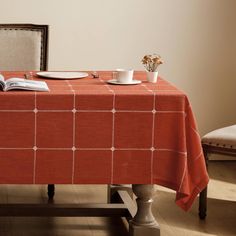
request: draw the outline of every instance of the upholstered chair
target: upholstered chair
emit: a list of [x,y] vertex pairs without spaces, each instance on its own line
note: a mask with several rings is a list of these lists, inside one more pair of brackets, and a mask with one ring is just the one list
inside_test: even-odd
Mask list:
[[0,71],[16,71],[43,70],[47,70],[48,41],[48,25],[18,24],[0,24]]
[[[202,145],[204,153],[206,165],[208,166],[209,161],[208,156],[210,154],[220,154],[230,156],[235,156],[236,158],[236,125],[221,128],[213,131],[205,135],[202,139]],[[199,200],[199,215],[200,219],[205,219],[207,210],[207,188],[206,188],[200,193]]]
[[[48,25],[19,24],[0,24],[0,71],[32,71],[30,70],[39,71],[43,71],[47,70],[48,64],[48,35],[49,29]],[[54,185],[50,184],[48,187],[48,194],[49,198],[53,198],[54,192]]]

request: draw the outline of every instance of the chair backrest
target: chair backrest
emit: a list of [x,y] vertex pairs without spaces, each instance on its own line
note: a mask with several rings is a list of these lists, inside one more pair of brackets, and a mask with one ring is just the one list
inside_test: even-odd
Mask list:
[[18,71],[37,70],[35,71],[43,70],[47,70],[48,50],[48,25],[19,24],[0,24],[0,71]]

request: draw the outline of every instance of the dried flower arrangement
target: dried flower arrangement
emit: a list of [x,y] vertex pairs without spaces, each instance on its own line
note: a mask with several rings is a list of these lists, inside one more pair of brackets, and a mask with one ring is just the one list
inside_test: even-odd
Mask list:
[[155,72],[160,64],[163,64],[163,62],[160,56],[156,54],[152,54],[154,55],[145,55],[142,60],[142,64],[143,64],[147,71],[151,72]]

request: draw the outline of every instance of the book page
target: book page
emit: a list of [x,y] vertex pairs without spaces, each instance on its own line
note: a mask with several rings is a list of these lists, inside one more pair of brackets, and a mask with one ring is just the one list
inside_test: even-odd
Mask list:
[[6,84],[5,91],[16,89],[26,90],[41,91],[49,91],[49,89],[46,83],[47,82],[41,81],[25,80],[26,79],[18,78],[11,78],[6,81]]
[[3,75],[1,73],[0,75],[0,86],[3,91],[5,87],[5,80]]

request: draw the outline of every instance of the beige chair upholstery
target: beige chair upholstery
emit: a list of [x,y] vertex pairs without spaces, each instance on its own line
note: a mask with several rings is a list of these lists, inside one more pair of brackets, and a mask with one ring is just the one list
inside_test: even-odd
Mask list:
[[[235,156],[236,158],[236,125],[221,128],[213,131],[205,135],[202,139],[202,145],[204,153],[206,164],[208,167],[208,155],[211,154],[221,154],[231,156]],[[206,215],[207,207],[207,188],[206,188],[200,193],[199,202],[199,216],[201,219],[205,219]]]
[[202,139],[202,144],[204,145],[208,145],[212,146],[232,149],[236,149],[236,125],[234,125],[227,127],[218,129],[211,132],[205,135]]
[[48,39],[48,25],[18,24],[0,24],[0,71],[23,71],[36,70],[38,71],[43,70],[47,70],[47,61]]

